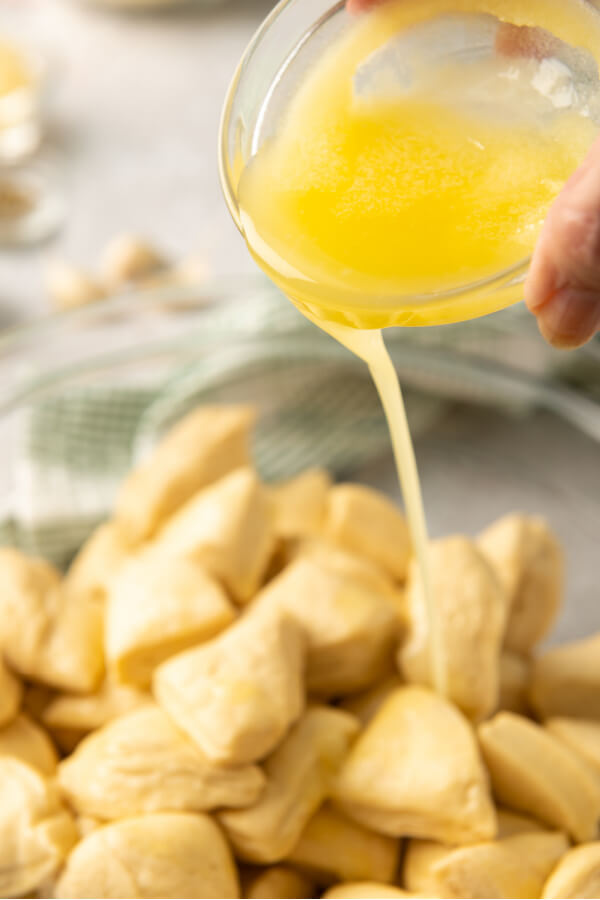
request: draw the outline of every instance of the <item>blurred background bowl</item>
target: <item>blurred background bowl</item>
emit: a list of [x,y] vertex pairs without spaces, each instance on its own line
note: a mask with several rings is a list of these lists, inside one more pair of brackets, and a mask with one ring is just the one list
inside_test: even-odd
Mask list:
[[[261,414],[255,448],[259,466],[266,479],[291,475],[305,464],[330,464],[338,478],[355,478],[399,496],[385,425],[365,368],[305,321],[287,301],[260,277],[192,287],[166,287],[127,295],[49,319],[7,335],[0,342],[0,538],[65,563],[98,520],[108,514],[119,478],[144,455],[160,434],[192,405],[202,402],[255,402]],[[597,460],[600,437],[600,361],[597,344],[568,359],[547,349],[526,316],[516,324],[513,309],[490,319],[491,330],[476,332],[474,322],[460,329],[410,331],[409,340],[397,329],[388,338],[405,387],[432,535],[473,533],[504,513],[517,510],[545,516],[566,546],[568,559],[568,603],[555,638],[571,638],[599,629],[597,545],[600,532],[600,479]]]

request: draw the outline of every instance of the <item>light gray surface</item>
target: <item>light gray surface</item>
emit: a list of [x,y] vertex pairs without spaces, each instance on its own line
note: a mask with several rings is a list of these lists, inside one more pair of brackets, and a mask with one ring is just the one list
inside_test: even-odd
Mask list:
[[42,287],[42,272],[49,259],[57,256],[86,266],[94,263],[101,248],[116,232],[133,231],[148,235],[177,257],[197,252],[205,256],[215,274],[251,272],[255,268],[229,217],[218,184],[216,147],[219,118],[227,86],[249,38],[273,4],[271,0],[230,0],[210,9],[194,4],[168,13],[122,15],[92,7],[79,0],[0,0],[0,32],[7,27],[22,31],[29,39],[46,45],[57,63],[57,86],[52,108],[52,131],[45,154],[57,162],[67,196],[69,218],[58,238],[34,250],[9,252],[0,248],[0,326],[48,310]]

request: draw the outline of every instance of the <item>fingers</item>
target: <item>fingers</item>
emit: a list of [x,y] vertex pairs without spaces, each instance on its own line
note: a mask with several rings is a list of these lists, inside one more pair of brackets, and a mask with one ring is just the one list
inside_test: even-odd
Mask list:
[[367,11],[382,2],[384,0],[348,0],[347,5],[348,10],[351,14],[355,14]]
[[496,51],[503,56],[513,57],[527,57],[541,60],[554,54],[560,41],[544,29],[536,27],[518,26],[508,23],[502,23],[498,29],[496,40]]
[[537,317],[542,334],[556,347],[571,348],[585,344],[600,328],[600,139],[593,147],[583,165],[568,183],[550,211],[536,249],[525,289],[525,297],[529,308]]

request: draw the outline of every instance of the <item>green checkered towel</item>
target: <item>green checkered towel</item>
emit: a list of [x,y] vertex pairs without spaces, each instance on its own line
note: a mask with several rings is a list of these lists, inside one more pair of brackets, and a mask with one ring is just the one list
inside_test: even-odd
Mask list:
[[[175,420],[199,403],[251,402],[261,411],[253,448],[259,470],[268,481],[288,477],[307,466],[324,465],[342,478],[389,450],[389,438],[379,402],[364,364],[304,319],[276,290],[262,284],[235,303],[216,304],[199,313],[185,335],[186,361],[154,378],[124,380],[122,371],[101,380],[68,380],[58,366],[50,379],[47,371],[29,376],[29,384],[44,379],[54,385],[39,399],[19,405],[8,489],[0,498],[0,543],[9,543],[64,565],[97,523],[109,514],[117,487],[124,475],[151,450],[156,441]],[[600,360],[597,349],[567,358],[546,348],[524,310],[516,309],[469,324],[435,329],[395,329],[386,339],[406,390],[410,421],[417,434],[428,428],[449,401],[464,401],[500,407],[521,414],[540,406],[561,413],[600,441]],[[20,395],[29,395],[26,382],[19,384]],[[93,353],[88,368],[95,368]]]

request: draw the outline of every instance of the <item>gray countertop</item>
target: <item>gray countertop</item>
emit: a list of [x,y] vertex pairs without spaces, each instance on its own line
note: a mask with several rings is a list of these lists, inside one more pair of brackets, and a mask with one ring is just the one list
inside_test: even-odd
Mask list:
[[241,53],[259,23],[274,3],[269,0],[233,0],[207,8],[198,3],[166,13],[124,15],[95,8],[77,0],[0,0],[0,27],[14,28],[47,47],[57,64],[57,82],[51,109],[51,130],[44,149],[45,156],[56,165],[66,194],[68,213],[64,227],[55,239],[32,249],[15,252],[0,249],[0,327],[49,311],[43,287],[43,270],[54,256],[87,266],[94,264],[102,247],[116,232],[131,231],[149,236],[177,258],[192,253],[204,257],[214,274],[250,272],[255,268],[227,213],[218,182],[216,155],[218,125],[225,92]]

